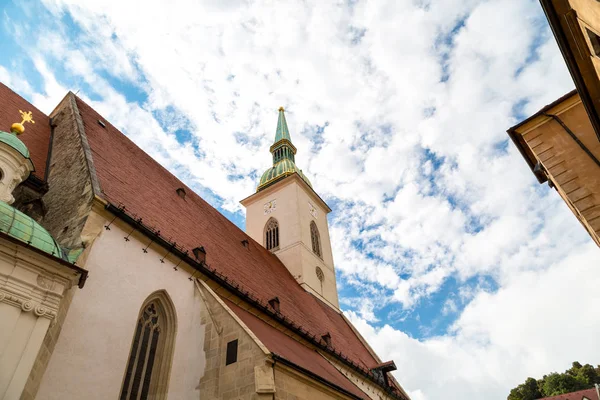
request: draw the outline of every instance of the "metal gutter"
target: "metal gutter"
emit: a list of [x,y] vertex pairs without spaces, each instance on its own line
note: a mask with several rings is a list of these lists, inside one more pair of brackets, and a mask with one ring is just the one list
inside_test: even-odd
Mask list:
[[350,359],[341,352],[322,343],[320,338],[299,326],[290,319],[280,313],[275,312],[268,304],[263,303],[249,292],[244,290],[240,284],[219,273],[216,268],[212,268],[206,263],[201,263],[188,255],[188,251],[183,250],[161,236],[159,232],[143,224],[141,219],[137,219],[128,214],[123,207],[118,207],[107,201],[104,208],[151,239],[153,243],[157,243],[185,262],[193,268],[211,279],[245,301],[264,313],[308,342],[323,350],[371,381],[392,397],[401,400],[407,400],[408,398],[397,392],[394,388],[381,385],[372,372],[367,370]]
[[80,274],[78,283],[78,287],[81,289],[83,288],[88,277],[88,271],[78,266],[63,259],[50,254],[33,246],[28,243],[15,238],[3,232],[0,232],[0,238],[1,238],[24,247],[36,253],[46,257],[70,269],[75,271]]

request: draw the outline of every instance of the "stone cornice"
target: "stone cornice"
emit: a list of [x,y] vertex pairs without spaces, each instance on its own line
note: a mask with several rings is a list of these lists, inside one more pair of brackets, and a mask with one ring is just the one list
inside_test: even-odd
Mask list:
[[19,246],[0,239],[0,302],[19,308],[24,312],[31,312],[37,316],[52,320],[56,317],[64,292],[77,282],[78,275],[68,268],[44,258],[37,254]]

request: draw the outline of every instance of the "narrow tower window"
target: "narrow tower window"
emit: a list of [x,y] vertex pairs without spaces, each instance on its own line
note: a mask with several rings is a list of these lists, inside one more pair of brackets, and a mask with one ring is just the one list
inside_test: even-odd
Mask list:
[[277,250],[279,247],[279,235],[278,222],[275,218],[270,218],[267,222],[265,229],[265,248],[268,250]]
[[321,258],[322,258],[322,250],[321,246],[320,237],[315,221],[311,221],[310,228],[311,235],[312,249],[315,254]]
[[167,294],[163,291],[159,291],[150,296],[143,305],[137,323],[119,400],[125,400],[134,399],[138,400],[155,399],[166,399],[168,381],[175,335],[175,315],[173,307]]

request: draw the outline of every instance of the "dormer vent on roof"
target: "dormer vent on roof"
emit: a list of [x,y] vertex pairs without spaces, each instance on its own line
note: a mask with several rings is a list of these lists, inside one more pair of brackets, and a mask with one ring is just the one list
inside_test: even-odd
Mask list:
[[200,246],[193,249],[192,252],[197,261],[201,264],[204,264],[206,260],[206,252],[204,248],[205,247]]
[[332,347],[331,336],[329,332],[328,332],[321,336],[321,338],[326,345],[328,347]]
[[268,301],[269,305],[273,308],[276,313],[280,313],[280,301],[278,297],[274,297]]
[[104,128],[106,128],[106,125],[102,120],[98,119],[98,124]]
[[390,372],[395,371],[397,368],[393,360],[379,364],[370,370],[375,375],[376,379],[386,386],[390,386],[389,379],[387,374]]
[[248,248],[249,244],[249,241],[247,239],[243,239],[241,242],[244,247],[247,248]]
[[186,195],[186,191],[182,188],[177,188],[176,191],[177,194],[180,198],[185,199]]

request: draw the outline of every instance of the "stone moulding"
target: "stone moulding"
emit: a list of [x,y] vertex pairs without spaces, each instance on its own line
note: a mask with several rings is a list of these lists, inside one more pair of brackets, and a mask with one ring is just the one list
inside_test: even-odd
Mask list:
[[66,271],[62,266],[37,254],[13,245],[8,245],[0,241],[0,303],[4,303],[20,309],[26,313],[30,312],[36,316],[46,318],[52,321],[56,318],[64,292],[73,286],[76,277],[70,270]]
[[4,303],[20,308],[25,312],[32,312],[37,316],[46,318],[52,320],[56,317],[57,313],[53,308],[40,303],[35,303],[30,300],[23,297],[12,294],[12,295],[0,290],[0,303]]

